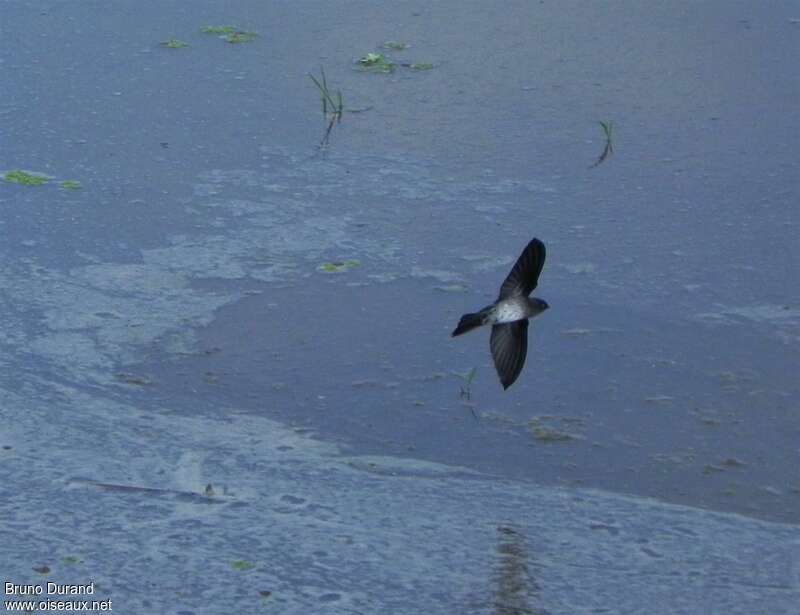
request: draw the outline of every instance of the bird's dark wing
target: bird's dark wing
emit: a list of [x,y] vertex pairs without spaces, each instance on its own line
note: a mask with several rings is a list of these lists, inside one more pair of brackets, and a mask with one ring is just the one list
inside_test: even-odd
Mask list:
[[503,299],[517,295],[528,296],[537,285],[539,276],[545,261],[546,251],[544,244],[539,240],[535,238],[530,241],[517,260],[501,287],[498,299]]
[[521,371],[525,361],[527,352],[528,326],[528,319],[507,323],[493,325],[490,340],[490,347],[495,366],[502,385],[506,389],[514,383]]

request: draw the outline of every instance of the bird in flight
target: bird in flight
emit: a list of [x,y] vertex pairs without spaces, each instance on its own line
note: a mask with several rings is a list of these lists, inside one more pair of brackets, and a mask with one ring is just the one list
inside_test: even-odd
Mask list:
[[453,338],[483,325],[492,325],[490,347],[495,367],[504,389],[508,389],[516,380],[522,369],[527,354],[528,320],[540,314],[550,307],[545,301],[528,295],[536,288],[539,276],[545,261],[546,253],[545,245],[538,239],[533,238],[524,249],[503,283],[496,301],[478,312],[464,314],[452,334]]

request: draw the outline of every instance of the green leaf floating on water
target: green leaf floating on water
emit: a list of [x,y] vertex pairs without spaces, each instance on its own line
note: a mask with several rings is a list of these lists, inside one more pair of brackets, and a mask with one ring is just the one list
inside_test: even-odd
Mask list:
[[249,569],[255,568],[255,564],[242,560],[235,560],[231,562],[231,566],[234,570],[241,571],[251,570]]
[[65,180],[60,183],[60,188],[68,190],[78,190],[82,188],[81,182],[74,180]]
[[[422,71],[434,69],[435,65],[431,63],[410,63],[402,62],[398,64],[392,61],[383,54],[376,52],[370,52],[360,58],[356,63],[355,69],[365,72],[372,72],[393,73],[398,66],[416,71]],[[391,42],[384,43],[383,48],[390,49],[405,49],[405,45],[401,43],[395,43]],[[392,45],[398,45],[394,48]]]
[[224,25],[214,26],[208,25],[201,28],[201,33],[218,35],[219,37],[228,42],[234,44],[250,42],[259,35],[255,32],[242,30],[236,27],[228,25]]
[[371,52],[360,58],[357,62],[359,70],[389,73],[394,71],[396,66],[394,62],[389,61],[383,54]]
[[352,259],[343,261],[327,262],[318,266],[318,270],[325,273],[341,273],[360,266],[360,261]]
[[163,47],[173,49],[188,47],[188,43],[174,38],[163,41],[159,44]]
[[406,49],[410,46],[405,43],[394,41],[385,41],[382,46],[383,48],[397,51],[401,51]]
[[228,42],[233,44],[250,42],[254,40],[258,35],[258,34],[254,32],[244,31],[238,31],[227,35],[223,38]]
[[6,172],[4,176],[5,181],[11,183],[16,183],[28,186],[36,186],[45,184],[49,179],[45,176],[37,174],[33,174],[20,170],[11,170]]
[[201,33],[222,35],[227,34],[232,34],[236,32],[237,28],[233,26],[226,25],[216,26],[211,26],[208,25],[201,28]]

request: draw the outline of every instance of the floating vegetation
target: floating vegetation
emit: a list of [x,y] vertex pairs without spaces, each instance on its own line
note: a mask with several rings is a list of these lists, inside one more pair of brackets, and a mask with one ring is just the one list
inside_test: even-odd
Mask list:
[[235,560],[231,562],[231,566],[234,570],[239,571],[244,571],[249,570],[255,568],[255,564],[242,560]]
[[319,80],[314,75],[309,74],[310,78],[316,86],[320,93],[322,105],[323,118],[327,119],[330,113],[330,119],[322,139],[320,143],[320,147],[327,145],[334,124],[340,123],[344,109],[341,91],[337,89],[335,97],[332,94],[328,86],[323,66],[319,68],[321,73]]
[[259,35],[255,32],[242,30],[236,27],[228,25],[212,26],[207,25],[201,28],[202,33],[215,35],[229,43],[235,44],[240,43],[251,42]]
[[[417,71],[429,70],[434,68],[434,64],[430,63],[421,63],[395,62],[388,58],[383,53],[375,52],[371,52],[357,60],[355,69],[365,72],[393,73],[398,66]],[[407,48],[408,46],[402,43],[393,43],[391,41],[383,44],[383,48],[387,49],[400,50]]]
[[229,43],[234,44],[250,42],[254,40],[258,35],[257,33],[248,31],[239,31],[222,37]]
[[387,41],[382,44],[382,48],[397,51],[401,51],[406,49],[410,46],[405,43],[393,41]]
[[34,174],[19,170],[10,170],[5,173],[4,178],[5,181],[11,183],[16,183],[28,186],[35,186],[42,185],[48,182],[48,177],[41,174]]
[[[52,178],[42,174],[34,173],[30,173],[20,170],[12,170],[5,173],[3,177],[6,182],[19,184],[29,186],[38,186],[48,183]],[[59,183],[60,188],[66,190],[77,190],[82,188],[82,184],[76,180],[64,180]]]
[[62,564],[67,565],[75,565],[80,563],[84,560],[77,556],[71,555],[70,556],[66,556],[62,558]]
[[462,379],[464,383],[460,388],[460,398],[468,400],[472,399],[471,398],[471,385],[474,379],[477,372],[477,367],[472,367],[469,371],[463,374],[458,374]]
[[611,121],[607,122],[599,121],[605,135],[606,141],[604,149],[598,158],[589,168],[595,168],[606,160],[613,152],[613,124]]
[[353,259],[342,261],[338,261],[322,263],[317,269],[322,272],[327,273],[340,273],[345,272],[360,266],[360,261]]
[[373,72],[388,73],[393,73],[397,65],[389,60],[388,60],[384,54],[380,53],[371,52],[360,58],[356,63],[358,70]]
[[530,431],[535,439],[546,442],[562,442],[574,440],[576,438],[572,434],[541,426],[531,426]]
[[189,44],[181,40],[173,38],[171,38],[160,42],[160,46],[167,48],[174,49],[182,48],[190,46]]
[[221,35],[232,34],[236,32],[237,28],[233,26],[226,25],[218,26],[207,26],[209,25],[201,27],[201,32],[207,34],[212,34]]
[[[547,416],[534,416],[528,423],[528,428],[534,439],[547,443],[564,442],[583,439],[583,436],[553,427],[545,423],[555,420],[555,417]],[[567,417],[561,417],[560,422],[570,424],[582,424],[582,419],[571,419]]]

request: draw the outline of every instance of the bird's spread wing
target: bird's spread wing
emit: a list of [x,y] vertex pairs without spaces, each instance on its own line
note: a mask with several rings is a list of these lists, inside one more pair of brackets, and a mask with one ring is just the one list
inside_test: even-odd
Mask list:
[[506,389],[514,383],[522,369],[526,358],[528,333],[528,319],[508,323],[492,325],[490,341],[490,347],[495,366],[502,385]]
[[528,296],[537,285],[539,276],[545,261],[546,251],[544,244],[540,240],[533,238],[520,255],[511,271],[500,288],[499,299],[503,299],[517,295]]

